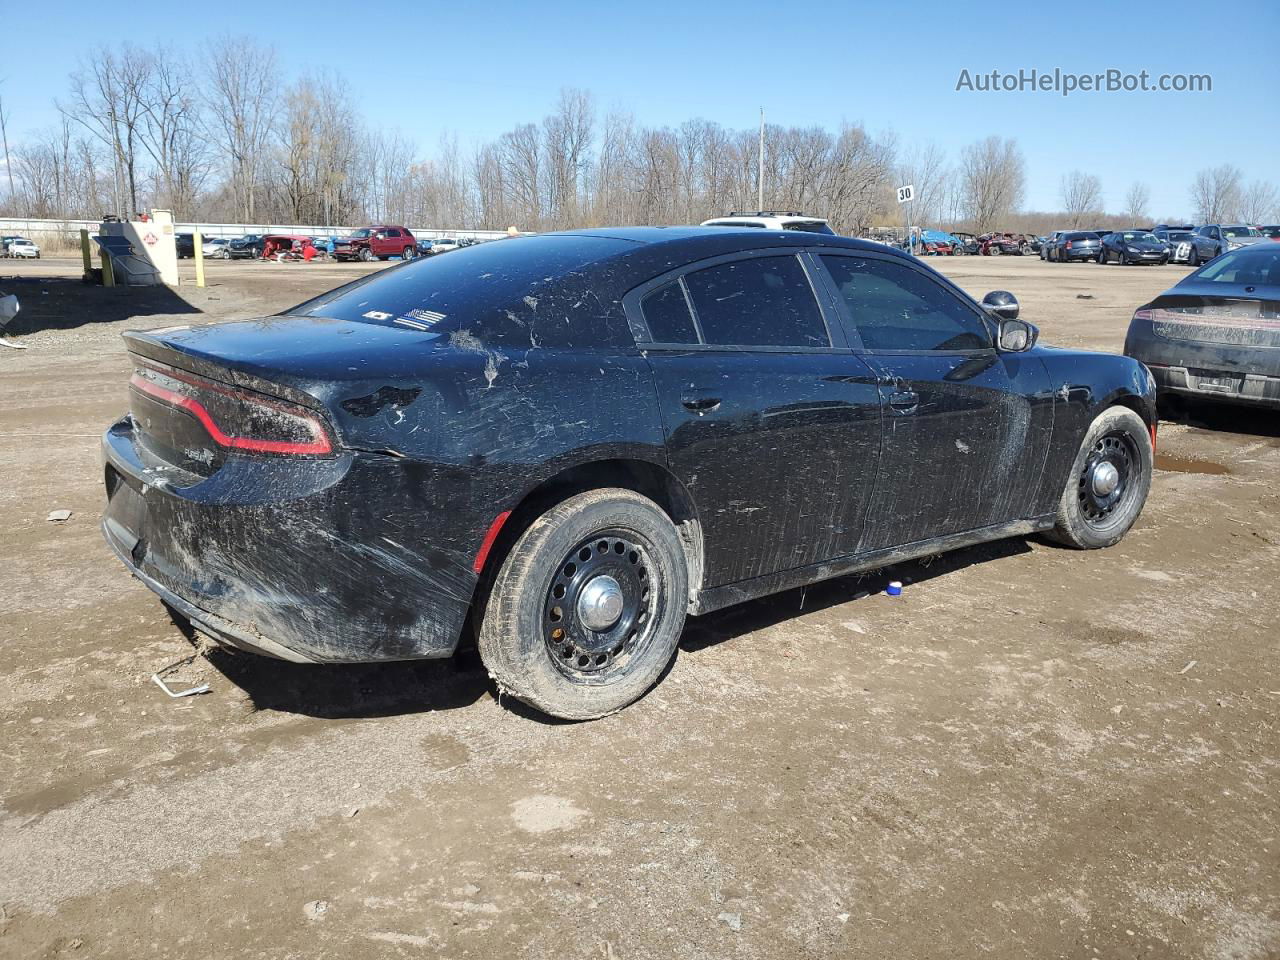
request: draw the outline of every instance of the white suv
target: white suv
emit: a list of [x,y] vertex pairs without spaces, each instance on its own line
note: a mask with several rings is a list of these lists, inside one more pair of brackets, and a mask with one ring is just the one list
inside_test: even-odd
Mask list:
[[704,221],[701,226],[740,227],[800,231],[813,233],[834,234],[827,220],[806,216],[796,211],[758,211],[750,214],[734,212],[727,216]]
[[17,258],[40,258],[40,250],[39,246],[29,239],[21,238],[16,238],[9,241],[7,249],[7,256]]

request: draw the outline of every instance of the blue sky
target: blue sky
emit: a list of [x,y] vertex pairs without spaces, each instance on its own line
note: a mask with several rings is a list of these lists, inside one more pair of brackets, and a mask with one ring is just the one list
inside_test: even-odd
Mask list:
[[[348,78],[369,121],[402,129],[425,152],[446,132],[455,132],[464,146],[545,114],[565,85],[592,90],[599,108],[622,107],[646,125],[676,124],[697,115],[733,127],[752,127],[762,105],[771,124],[836,126],[858,120],[874,131],[894,130],[903,146],[933,140],[955,160],[962,145],[989,134],[1017,137],[1027,159],[1029,208],[1058,208],[1060,174],[1077,166],[1100,174],[1108,207],[1119,211],[1130,181],[1139,177],[1151,186],[1153,216],[1188,212],[1187,189],[1196,169],[1230,161],[1252,178],[1280,181],[1280,93],[1274,80],[1280,33],[1280,2],[1077,4],[1074,10],[1024,3],[883,4],[824,2],[609,3],[439,0],[418,4],[309,0],[287,3],[124,3],[128,21],[102,22],[99,3],[8,4],[0,17],[0,87],[14,140],[55,120],[52,99],[65,94],[65,76],[96,43],[166,43],[192,49],[219,32],[246,34],[275,47],[289,74],[332,64]],[[1211,74],[1212,93],[957,93],[959,73],[1056,69],[1083,74],[1107,70]]]

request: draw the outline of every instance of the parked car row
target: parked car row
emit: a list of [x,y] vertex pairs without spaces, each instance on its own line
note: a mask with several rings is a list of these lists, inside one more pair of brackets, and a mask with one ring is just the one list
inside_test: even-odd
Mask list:
[[1160,224],[1151,229],[1054,231],[1040,247],[1040,259],[1053,262],[1093,260],[1099,263],[1144,264],[1186,263],[1192,266],[1199,266],[1227,252],[1269,239],[1280,240],[1280,226],[1257,227],[1243,224],[1210,224],[1201,226]]

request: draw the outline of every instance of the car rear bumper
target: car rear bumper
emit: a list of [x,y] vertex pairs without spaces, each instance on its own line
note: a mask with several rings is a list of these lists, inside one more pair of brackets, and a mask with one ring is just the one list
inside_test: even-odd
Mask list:
[[208,479],[182,474],[151,462],[135,441],[131,419],[113,424],[103,438],[107,503],[102,527],[108,544],[137,578],[214,639],[245,650],[295,662],[364,662],[445,657],[454,652],[467,615],[476,578],[468,565],[443,551],[414,546],[386,523],[387,515],[404,515],[401,504],[377,501],[378,486],[394,491],[381,464],[374,467],[353,453],[326,460],[232,457]]
[[1149,365],[1159,392],[1280,408],[1280,378],[1254,374],[1242,374],[1237,371],[1178,366]]
[[1123,353],[1143,362],[1151,372],[1159,392],[1265,406],[1280,406],[1280,349],[1264,346],[1246,346],[1187,339],[1172,339],[1157,334],[1150,322],[1136,319],[1131,322]]

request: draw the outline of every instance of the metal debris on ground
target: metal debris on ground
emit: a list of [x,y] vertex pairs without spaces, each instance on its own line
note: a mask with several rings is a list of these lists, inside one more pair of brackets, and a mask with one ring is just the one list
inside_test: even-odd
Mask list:
[[[163,676],[173,670],[192,662],[199,654],[193,654],[172,663],[151,675],[151,679],[171,698],[181,698],[211,692],[211,687],[206,683],[190,687],[184,690],[174,690],[166,682]],[[176,683],[185,683],[187,682],[171,678]]]

